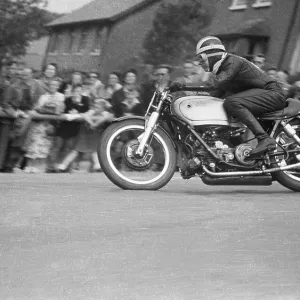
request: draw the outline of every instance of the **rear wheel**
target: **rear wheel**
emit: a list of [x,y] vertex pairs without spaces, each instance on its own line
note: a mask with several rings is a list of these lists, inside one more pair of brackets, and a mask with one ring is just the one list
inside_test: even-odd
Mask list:
[[136,157],[135,152],[139,145],[137,137],[144,133],[144,120],[131,119],[115,123],[108,127],[102,136],[98,149],[98,155],[101,166],[105,174],[111,181],[122,189],[143,190],[156,190],[166,185],[171,179],[176,169],[177,159],[177,155],[172,142],[168,135],[164,131],[158,127],[153,134],[151,139],[146,148],[145,154],[141,157]]
[[[295,191],[300,192],[300,169],[290,169],[292,170],[276,172],[273,177],[281,184],[287,188]],[[282,151],[282,149],[289,150],[300,150],[300,146],[296,143],[294,139],[287,136],[281,125],[275,133],[274,137],[278,145],[277,151]],[[284,166],[294,164],[300,162],[296,155],[299,155],[299,153],[292,153],[288,155],[283,155],[276,157],[277,166]],[[300,138],[300,120],[294,120],[289,123],[294,129]]]

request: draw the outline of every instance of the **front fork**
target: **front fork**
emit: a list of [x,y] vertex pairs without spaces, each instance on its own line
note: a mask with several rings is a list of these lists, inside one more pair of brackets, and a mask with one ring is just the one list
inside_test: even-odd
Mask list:
[[282,120],[281,122],[280,122],[283,127],[284,130],[289,137],[294,139],[300,147],[300,139],[297,135],[297,132],[296,131],[289,123]]
[[300,139],[297,134],[296,130],[289,124],[290,123],[284,120],[277,120],[273,129],[270,135],[272,137],[274,136],[275,132],[279,125],[281,125],[283,128],[288,137],[293,138],[300,147]]
[[159,117],[159,113],[156,111],[152,113],[148,121],[145,122],[145,129],[144,133],[137,138],[139,142],[139,145],[137,150],[136,151],[136,155],[140,157],[143,157],[145,149],[145,147],[149,140],[153,132],[156,127],[157,122]]

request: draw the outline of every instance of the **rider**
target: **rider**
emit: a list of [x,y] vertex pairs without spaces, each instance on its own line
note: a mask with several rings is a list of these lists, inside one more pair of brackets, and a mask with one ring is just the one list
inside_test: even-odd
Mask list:
[[[283,109],[285,106],[285,98],[284,93],[278,83],[255,65],[244,58],[228,53],[220,40],[216,37],[208,36],[199,41],[196,48],[196,58],[205,71],[213,73],[215,78],[214,87],[225,95],[224,108],[231,115],[240,119],[253,133],[256,137],[258,141],[256,148],[251,151],[251,156],[255,156],[271,150],[276,149],[276,142],[268,135],[254,116],[259,116],[265,113]],[[184,82],[175,82],[170,85],[170,91],[180,90],[184,90],[185,86]]]

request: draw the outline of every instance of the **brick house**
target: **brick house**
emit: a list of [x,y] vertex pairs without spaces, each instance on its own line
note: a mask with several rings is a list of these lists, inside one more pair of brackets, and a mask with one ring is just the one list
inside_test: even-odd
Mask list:
[[265,54],[269,64],[284,69],[288,70],[292,73],[299,72],[300,68],[300,0],[215,0],[210,3],[215,6],[214,17],[208,33],[220,37],[229,50],[240,55],[253,55],[259,53]]
[[[108,72],[137,61],[142,49],[142,44],[145,36],[152,26],[152,22],[158,7],[162,1],[179,1],[177,0],[95,0],[77,10],[54,21],[48,25],[52,32],[46,53],[44,62],[56,62],[61,68],[70,69],[79,69],[85,71],[97,69],[103,74],[107,74]],[[229,50],[241,55],[252,55],[258,53],[265,53],[268,63],[295,73],[300,71],[300,0],[205,0],[204,3],[211,6],[214,13],[212,22],[206,33],[220,37]]]
[[25,64],[33,69],[38,71],[42,69],[42,66],[45,52],[49,41],[49,37],[43,37],[38,40],[32,41],[26,50],[26,55],[20,59],[23,60]]
[[106,74],[111,71],[119,68],[127,63],[137,60],[142,49],[142,45],[145,35],[151,27],[155,12],[161,0],[124,0],[120,1],[106,0],[94,0],[94,1],[71,13],[55,20],[48,25],[52,32],[45,58],[45,63],[50,62],[54,62],[58,64],[60,68],[69,69],[77,69],[85,71],[98,69],[101,74]]

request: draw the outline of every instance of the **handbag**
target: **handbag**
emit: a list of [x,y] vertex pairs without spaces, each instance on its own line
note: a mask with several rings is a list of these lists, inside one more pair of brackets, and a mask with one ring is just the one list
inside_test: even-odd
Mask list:
[[43,106],[38,109],[37,110],[38,113],[41,114],[55,115],[56,113],[57,105],[54,103],[45,103]]

